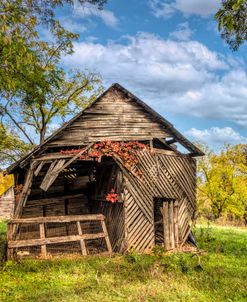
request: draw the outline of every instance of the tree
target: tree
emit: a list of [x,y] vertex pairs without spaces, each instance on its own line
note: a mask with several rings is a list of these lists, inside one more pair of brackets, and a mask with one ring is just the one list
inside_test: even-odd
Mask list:
[[218,154],[215,153],[207,149],[205,150],[206,156],[200,159],[198,163],[198,201],[200,210],[208,215],[213,214],[214,218],[218,218],[225,214],[237,218],[243,218],[246,212],[247,200],[247,172],[246,149],[246,145],[238,145],[233,147],[227,146]]
[[[42,64],[42,56],[40,50],[44,48],[43,41],[40,40],[39,32],[42,27],[49,30],[55,40],[54,47],[61,44],[61,39],[73,41],[79,37],[65,30],[55,17],[54,10],[66,4],[73,5],[74,0],[0,0],[0,68],[0,97],[5,97],[9,95],[15,95],[30,87],[37,87],[41,91],[49,93],[50,85],[59,84],[60,78],[60,68]],[[78,0],[82,5],[89,3],[95,5],[101,10],[106,0]],[[63,54],[71,53],[73,49],[72,43],[67,44]]]
[[0,161],[2,168],[7,166],[13,162],[17,160],[28,152],[31,148],[30,144],[26,143],[19,138],[19,136],[9,130],[9,128],[2,128],[0,125]]
[[247,0],[222,0],[222,6],[219,10],[215,15],[215,18],[218,22],[218,28],[220,32],[222,37],[229,45],[232,50],[237,50],[242,43],[247,40]]
[[[50,92],[46,94],[40,99],[36,95],[35,90],[30,90],[28,94],[25,94],[25,98],[21,101],[17,98],[9,98],[1,108],[2,118],[1,123],[3,128],[6,123],[10,125],[11,124],[16,133],[21,133],[23,138],[31,145],[33,146],[37,143],[43,143],[45,139],[52,129],[51,128],[54,123],[58,125],[66,120],[69,116],[74,115],[89,103],[97,97],[102,90],[100,77],[92,73],[84,74],[78,71],[73,72],[71,71],[69,77],[65,74],[61,75],[63,79],[58,87],[56,85],[52,87]],[[31,101],[35,98],[35,102]]]
[[[65,4],[73,5],[73,0],[0,0],[0,61],[2,65],[0,69],[0,106],[2,142],[2,157],[6,153],[1,162],[2,166],[14,161],[24,154],[37,143],[43,142],[49,130],[51,123],[59,123],[69,117],[69,115],[82,109],[84,105],[97,96],[100,91],[100,77],[89,72],[70,71],[66,73],[61,64],[61,57],[73,53],[73,42],[79,37],[61,26],[54,14],[54,9]],[[48,29],[53,38],[48,41],[40,39],[40,30],[43,26]],[[106,0],[78,0],[82,4],[88,3],[96,5],[101,9]],[[39,134],[38,140],[35,134]],[[12,148],[15,144],[16,150]]]

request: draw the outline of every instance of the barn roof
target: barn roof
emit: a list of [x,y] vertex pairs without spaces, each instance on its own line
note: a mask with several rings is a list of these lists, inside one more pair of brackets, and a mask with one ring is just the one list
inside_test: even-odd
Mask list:
[[7,169],[8,173],[13,173],[15,169],[31,160],[31,158],[37,154],[43,147],[60,135],[60,133],[66,129],[69,126],[84,113],[85,110],[90,108],[112,89],[116,89],[120,91],[133,100],[137,104],[140,106],[153,117],[155,118],[155,120],[164,126],[171,137],[189,151],[191,156],[201,156],[205,154],[186,138],[177,130],[175,129],[173,125],[162,116],[155,111],[145,103],[126,89],[118,83],[112,85],[93,102],[74,117],[64,124],[49,137],[41,144],[37,146],[28,154],[13,164]]

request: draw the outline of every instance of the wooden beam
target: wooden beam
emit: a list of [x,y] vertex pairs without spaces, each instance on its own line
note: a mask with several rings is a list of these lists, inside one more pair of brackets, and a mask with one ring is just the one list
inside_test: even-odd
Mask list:
[[34,176],[37,176],[43,167],[46,162],[44,161],[40,162],[40,163],[34,172]]
[[13,224],[21,224],[40,223],[59,222],[63,223],[63,222],[82,221],[92,220],[95,221],[100,221],[105,219],[105,216],[101,214],[90,214],[86,215],[78,215],[60,216],[56,216],[42,217],[34,218],[18,219],[14,219],[10,221]]
[[28,171],[26,177],[23,188],[22,192],[21,192],[19,200],[14,214],[14,218],[19,218],[22,212],[22,210],[25,205],[27,199],[30,192],[30,188],[32,183],[34,172],[34,170],[37,164],[36,162],[32,162]]
[[177,141],[174,137],[173,139],[167,140],[166,141],[166,142],[168,145],[176,143]]
[[60,171],[61,167],[63,167],[65,160],[63,159],[58,160],[60,161],[54,160],[56,161],[52,162],[40,186],[40,188],[46,192],[53,183],[57,177]]
[[34,239],[10,241],[8,243],[8,248],[15,248],[33,246],[39,246],[51,244],[61,243],[65,243],[70,242],[79,241],[82,239],[92,239],[103,238],[105,237],[105,233],[100,233],[90,234],[76,235],[68,236],[54,237],[42,239]]
[[85,194],[77,194],[73,195],[68,195],[56,197],[47,198],[31,200],[27,200],[27,202],[26,207],[30,207],[39,205],[43,205],[52,203],[61,201],[61,202],[65,200],[66,199],[74,199],[82,197],[85,197]]

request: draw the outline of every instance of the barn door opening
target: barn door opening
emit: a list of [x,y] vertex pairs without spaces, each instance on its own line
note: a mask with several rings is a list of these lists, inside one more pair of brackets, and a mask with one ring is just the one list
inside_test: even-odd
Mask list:
[[175,199],[159,198],[154,198],[154,214],[155,236],[155,244],[163,245],[166,250],[170,250],[179,247],[179,241],[178,218],[178,203]]

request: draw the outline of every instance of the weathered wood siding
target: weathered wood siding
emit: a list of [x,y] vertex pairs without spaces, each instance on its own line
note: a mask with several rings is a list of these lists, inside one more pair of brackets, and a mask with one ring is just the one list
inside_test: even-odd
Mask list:
[[14,189],[15,188],[11,187],[0,197],[0,219],[7,219],[12,218],[14,211],[15,202],[14,193]]
[[110,89],[101,99],[83,112],[81,116],[76,119],[72,124],[65,128],[59,136],[55,139],[48,143],[48,146],[57,146],[80,145],[87,142],[107,140],[115,141],[144,140],[148,140],[154,138],[164,138],[169,136],[167,129],[133,100],[124,95],[120,90]]
[[190,221],[195,213],[196,207],[196,198],[195,194],[196,178],[196,163],[192,158],[184,156],[177,156],[160,154],[156,153],[152,154],[148,152],[143,152],[140,156],[140,169],[143,173],[143,179],[139,180],[130,173],[125,172],[125,190],[124,188],[125,208],[126,238],[128,247],[140,251],[149,251],[154,245],[155,240],[154,227],[154,197],[173,199],[178,201],[179,240],[182,242],[188,230]]

